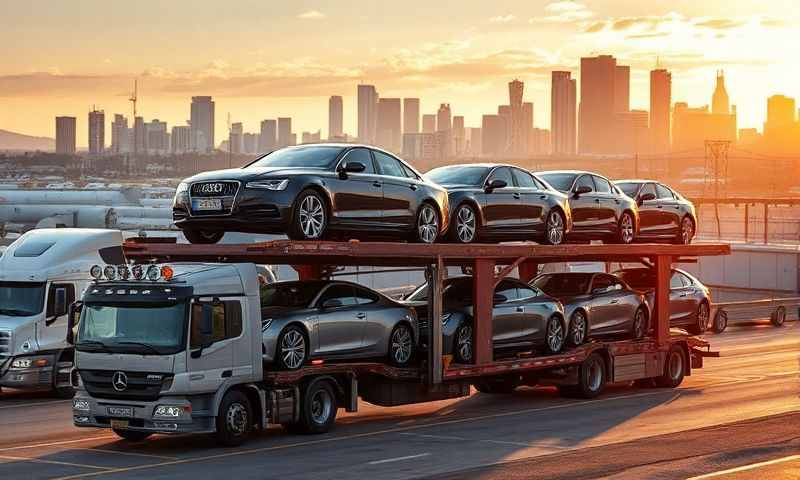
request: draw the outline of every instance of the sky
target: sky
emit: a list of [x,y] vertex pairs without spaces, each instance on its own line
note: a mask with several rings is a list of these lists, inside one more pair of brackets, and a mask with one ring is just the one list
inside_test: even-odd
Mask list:
[[724,69],[731,103],[737,105],[739,127],[761,127],[766,115],[766,97],[777,93],[800,98],[800,10],[794,1],[696,0],[459,0],[371,0],[238,0],[226,3],[213,0],[69,0],[0,0],[0,129],[51,137],[55,136],[55,115],[77,116],[79,148],[87,143],[87,114],[93,105],[106,111],[107,144],[114,112],[131,116],[129,97],[135,78],[139,83],[138,113],[148,120],[158,118],[171,126],[186,124],[191,95],[212,95],[216,102],[216,138],[225,136],[228,113],[233,122],[244,122],[245,131],[257,131],[260,120],[291,115],[295,132],[321,130],[326,136],[328,96],[343,95],[346,132],[356,132],[355,92],[359,82],[374,84],[382,97],[421,97],[422,113],[434,113],[440,103],[450,103],[454,115],[464,115],[468,126],[479,126],[481,116],[508,102],[508,82],[516,77],[525,82],[525,100],[534,102],[534,125],[550,128],[550,71],[569,70],[578,78],[580,57],[610,53],[631,67],[631,108],[649,108],[649,71],[657,65],[672,71],[673,101],[685,101],[694,106],[710,104],[717,70]]

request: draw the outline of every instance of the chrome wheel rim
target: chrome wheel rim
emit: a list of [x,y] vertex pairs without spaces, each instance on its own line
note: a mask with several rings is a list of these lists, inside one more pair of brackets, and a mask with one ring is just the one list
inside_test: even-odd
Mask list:
[[290,330],[284,334],[281,343],[281,357],[284,364],[291,369],[299,368],[303,363],[305,359],[305,339],[303,335],[296,330]]
[[707,328],[709,319],[709,307],[704,303],[700,305],[698,313],[698,325],[702,331]]
[[633,241],[634,233],[633,218],[627,213],[622,216],[620,223],[620,235],[623,243],[630,243]]
[[572,325],[572,336],[573,342],[577,345],[582,344],[585,338],[586,330],[586,318],[582,313],[578,312],[573,316]]
[[245,433],[247,428],[248,416],[247,410],[243,404],[236,402],[238,403],[232,403],[229,407],[226,414],[226,422],[228,430],[235,435],[240,435]]
[[682,237],[682,242],[685,244],[689,244],[693,236],[693,222],[688,218],[684,218],[682,222],[682,227],[681,231]]
[[669,377],[673,380],[677,380],[680,376],[682,372],[683,368],[683,360],[682,356],[678,353],[673,353],[669,361]]
[[314,423],[319,424],[323,424],[327,422],[332,410],[332,400],[328,390],[321,389],[315,392],[311,400],[311,418]]
[[786,312],[783,308],[779,308],[776,312],[776,323],[777,325],[781,325],[785,322]]
[[548,219],[547,230],[548,240],[550,244],[555,245],[562,243],[564,235],[564,223],[561,215],[557,212],[551,212]]
[[402,325],[395,329],[391,339],[391,355],[396,364],[404,364],[409,361],[412,351],[412,346],[413,342],[411,333],[407,327]]
[[433,208],[426,203],[419,212],[417,225],[418,237],[423,243],[434,243],[438,234],[438,222],[436,214]]
[[458,240],[463,243],[469,243],[473,241],[475,237],[476,225],[476,220],[475,215],[471,207],[465,206],[459,207],[456,223]]
[[463,326],[459,331],[457,339],[457,346],[460,358],[465,361],[472,361],[472,330],[470,326]]
[[590,364],[588,371],[588,386],[591,391],[597,391],[602,384],[603,378],[603,366],[597,361],[595,361]]
[[634,320],[634,335],[636,339],[638,339],[644,336],[644,314],[641,309],[637,311]]
[[319,198],[314,195],[307,195],[303,200],[300,206],[299,217],[301,228],[305,237],[311,239],[319,238],[322,234],[325,221],[325,216],[324,207]]
[[549,322],[547,329],[547,342],[550,350],[554,352],[559,351],[563,343],[564,338],[564,334],[561,322],[556,319],[554,319]]

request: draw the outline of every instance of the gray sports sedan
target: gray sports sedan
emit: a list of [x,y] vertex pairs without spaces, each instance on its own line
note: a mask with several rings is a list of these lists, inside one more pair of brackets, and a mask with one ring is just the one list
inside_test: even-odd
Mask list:
[[632,289],[616,276],[604,273],[568,272],[570,273],[552,273],[539,275],[530,284],[563,302],[566,317],[570,320],[567,341],[571,346],[580,345],[592,336],[625,334],[635,339],[643,339],[648,329],[649,311],[644,295]]
[[407,366],[412,359],[418,338],[417,319],[413,309],[398,303],[378,292],[350,282],[321,280],[280,282],[266,285],[261,288],[263,358],[266,363],[275,363],[279,368],[289,370],[298,369],[311,359],[336,359],[387,358],[391,364],[401,367]]
[[[560,352],[564,346],[566,327],[563,309],[559,302],[538,289],[514,278],[506,278],[499,283],[494,292],[493,321],[493,345],[496,353],[505,354],[536,349],[552,354]],[[473,279],[469,275],[445,279],[443,289],[443,351],[445,355],[452,354],[458,363],[471,363],[473,359]],[[427,311],[428,287],[427,283],[418,286],[403,302],[415,307],[420,320],[420,330],[424,344],[428,334],[427,323],[429,316]]]

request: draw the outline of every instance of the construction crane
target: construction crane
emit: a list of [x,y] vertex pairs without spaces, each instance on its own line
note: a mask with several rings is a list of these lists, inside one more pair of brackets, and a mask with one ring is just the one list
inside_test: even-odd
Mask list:
[[134,81],[134,89],[129,99],[130,102],[132,102],[133,108],[133,116],[134,122],[137,115],[137,111],[138,89],[138,81],[136,78]]

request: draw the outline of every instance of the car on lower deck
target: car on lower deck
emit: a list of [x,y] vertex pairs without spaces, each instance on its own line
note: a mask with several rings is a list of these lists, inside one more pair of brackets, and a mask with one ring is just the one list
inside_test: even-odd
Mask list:
[[178,186],[173,204],[173,220],[191,243],[217,243],[227,231],[254,233],[286,234],[289,238],[299,240],[342,239],[387,239],[433,243],[448,229],[448,214],[447,193],[443,188],[428,181],[408,164],[390,153],[371,146],[348,144],[311,144],[284,148],[266,155],[243,167],[202,173],[186,179]]
[[448,192],[451,218],[448,239],[457,243],[470,243],[478,241],[533,241],[554,245],[562,243],[572,226],[572,216],[566,196],[550,188],[530,173],[513,165],[497,164],[470,164],[439,167],[426,173],[426,178],[446,188]]
[[694,205],[676,191],[660,182],[649,180],[620,180],[613,183],[627,195],[637,201],[640,220],[639,236],[636,240],[649,241],[666,241],[679,244],[690,244],[697,232],[697,215]]
[[369,358],[382,358],[399,367],[407,366],[412,360],[418,339],[418,328],[415,312],[410,307],[401,304],[378,292],[350,282],[318,280],[279,282],[262,286],[260,290],[261,300],[264,363],[276,364],[280,369],[291,370],[298,369],[311,360],[347,360]]
[[[670,309],[670,326],[686,328],[690,333],[698,335],[704,333],[709,326],[711,299],[710,289],[688,272],[680,269],[672,269],[670,279],[669,301]],[[614,274],[633,288],[643,293],[649,306],[653,311],[656,276],[654,269],[647,267],[637,267],[618,270]]]
[[593,337],[608,335],[624,335],[639,340],[647,334],[650,310],[643,294],[635,291],[614,275],[602,273],[568,272],[566,273],[547,273],[539,275],[530,282],[532,286],[557,299],[564,305],[564,310],[569,326],[567,341],[572,346],[580,345]]
[[[492,326],[495,355],[505,355],[523,351],[540,350],[553,355],[563,349],[566,329],[562,305],[553,298],[517,279],[507,278],[500,281],[494,290],[492,314]],[[468,276],[445,278],[443,286],[442,326],[444,355],[453,355],[456,362],[468,364],[474,362],[473,335],[473,278]],[[416,309],[419,320],[423,344],[427,342],[428,322],[430,318],[428,311],[428,283],[419,286],[405,298],[403,303]]]

